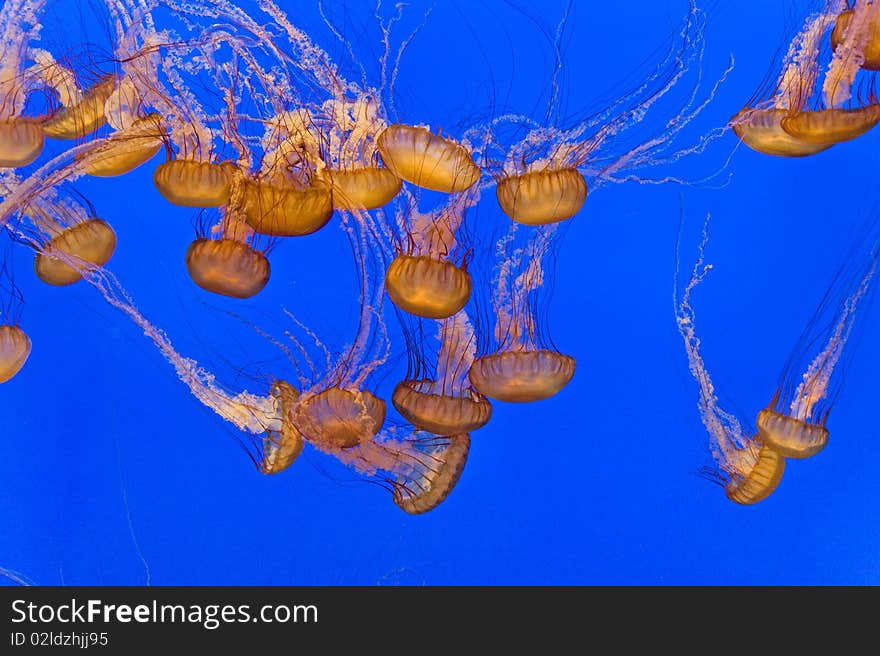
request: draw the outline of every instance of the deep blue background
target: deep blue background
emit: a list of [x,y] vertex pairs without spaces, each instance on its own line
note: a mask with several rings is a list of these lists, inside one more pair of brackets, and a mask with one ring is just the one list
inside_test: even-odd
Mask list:
[[[154,584],[523,584],[880,583],[880,431],[876,424],[878,349],[876,313],[868,312],[863,338],[830,421],[831,443],[817,458],[790,464],[776,494],[755,507],[738,507],[695,473],[706,460],[707,437],[696,410],[697,395],[672,315],[673,250],[681,204],[686,218],[683,258],[691,264],[704,214],[714,214],[708,258],[717,268],[694,298],[705,357],[723,401],[749,419],[768,402],[785,359],[848,249],[854,234],[876,208],[877,132],[805,160],[780,160],[739,148],[731,162],[732,181],[721,190],[620,185],[591,195],[560,248],[550,323],[556,344],[578,359],[577,376],[560,395],[537,405],[496,405],[491,425],[475,434],[467,469],[452,497],[428,516],[406,517],[381,489],[361,482],[311,450],[284,475],[260,477],[240,449],[235,432],[194,400],[148,341],[87,285],[55,290],[36,281],[23,248],[14,253],[16,279],[27,301],[21,324],[33,339],[33,355],[19,376],[0,389],[4,411],[0,455],[0,564],[40,584],[142,584],[148,581],[141,551]],[[334,222],[315,237],[285,242],[274,252],[272,281],[264,294],[247,303],[219,300],[193,289],[182,256],[194,233],[191,212],[165,204],[150,181],[157,160],[122,179],[83,182],[79,187],[118,231],[119,247],[111,265],[146,315],[168,331],[180,351],[221,372],[231,386],[247,384],[229,374],[256,361],[267,347],[257,335],[217,309],[233,309],[265,326],[285,305],[336,346],[351,338],[357,310],[350,252]],[[399,88],[401,118],[454,130],[487,113],[490,100],[541,116],[552,55],[538,28],[553,31],[566,3],[541,3],[541,10],[493,0],[478,3],[441,1],[404,59]],[[676,30],[687,8],[684,0],[615,2],[576,0],[564,43],[566,109],[573,114],[595,107]],[[737,67],[701,123],[704,129],[723,124],[753,94],[792,23],[806,13],[808,3],[737,0],[710,5],[705,75],[716,78],[733,52]],[[310,2],[281,2],[305,28],[336,53]],[[732,134],[706,159],[682,163],[678,173],[695,177],[721,163],[736,141]],[[57,3],[46,23],[63,26],[70,3]],[[331,2],[332,13],[354,23],[364,18]],[[353,48],[368,63],[376,50],[361,40]],[[387,399],[396,377],[391,373],[379,389]],[[417,1],[408,10],[418,19],[423,5]],[[480,218],[503,221],[487,208]]]

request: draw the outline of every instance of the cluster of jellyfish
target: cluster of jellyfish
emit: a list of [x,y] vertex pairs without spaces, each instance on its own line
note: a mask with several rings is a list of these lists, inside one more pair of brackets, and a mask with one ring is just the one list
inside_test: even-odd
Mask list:
[[[252,460],[263,474],[278,474],[292,466],[308,444],[390,490],[395,504],[413,515],[431,510],[447,499],[465,469],[472,435],[491,422],[494,403],[536,403],[562,392],[575,375],[576,360],[554,347],[542,308],[543,290],[567,223],[580,214],[590,194],[610,184],[687,182],[662,169],[699,154],[727,131],[726,125],[688,141],[684,132],[711,102],[730,68],[707,90],[701,90],[705,16],[691,1],[670,49],[635,87],[581,121],[561,124],[556,74],[546,121],[505,111],[452,135],[397,114],[393,89],[411,34],[392,45],[393,18],[379,22],[382,52],[378,80],[353,77],[271,0],[257,0],[249,12],[228,0],[122,0],[105,2],[115,41],[106,70],[84,70],[40,47],[41,20],[52,0],[6,0],[0,12],[0,220],[15,246],[32,250],[36,277],[48,285],[88,284],[145,333],[197,400],[247,435]],[[351,343],[339,353],[290,312],[282,337],[255,327],[290,363],[264,391],[233,390],[194,360],[177,352],[168,334],[144,316],[110,267],[118,241],[113,227],[74,186],[79,178],[122,176],[161,157],[152,172],[155,188],[167,202],[211,218],[185,250],[184,263],[194,286],[231,300],[253,298],[269,284],[278,242],[339,228],[350,243],[357,271],[360,310]],[[750,103],[730,124],[741,140],[762,153],[791,156],[812,154],[865,132],[880,119],[880,108],[870,80],[853,91],[858,76],[880,69],[880,18],[872,2],[830,2],[792,42],[777,88]],[[798,380],[794,358],[768,407],[758,415],[756,436],[744,432],[739,421],[719,408],[700,356],[690,303],[691,292],[705,275],[701,259],[676,309],[691,367],[701,386],[701,411],[729,499],[752,504],[773,492],[788,458],[808,457],[823,449],[836,365],[841,359],[859,305],[873,278],[876,255],[842,309],[826,345]],[[5,288],[0,331],[0,382],[11,380],[25,364],[32,345],[21,324],[21,291],[11,282]],[[401,420],[388,421],[389,406],[370,383],[402,346],[409,368],[388,399]],[[490,248],[475,249],[473,216],[488,205],[497,207]],[[406,343],[395,346],[386,322],[393,315]],[[47,140],[67,143],[54,158],[41,158]],[[821,85],[819,60],[832,53]],[[684,101],[673,93],[685,86]]]

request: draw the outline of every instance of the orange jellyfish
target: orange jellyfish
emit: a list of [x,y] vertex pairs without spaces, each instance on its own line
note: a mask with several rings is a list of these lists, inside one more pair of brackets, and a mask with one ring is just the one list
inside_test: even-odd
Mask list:
[[[38,278],[48,284],[55,286],[66,286],[81,280],[85,272],[104,265],[111,259],[116,247],[116,236],[111,226],[105,221],[95,216],[92,208],[74,198],[61,198],[53,188],[28,198],[21,210],[23,229],[27,235],[23,238],[35,249],[34,269]],[[13,179],[9,177],[0,182],[0,191],[9,191]]]
[[241,299],[253,297],[265,287],[270,277],[271,267],[266,255],[267,249],[258,247],[255,233],[247,224],[239,207],[234,204],[222,209],[220,221],[212,227],[209,233],[201,235],[190,244],[186,252],[185,262],[191,278],[201,288],[216,294]]
[[19,321],[23,299],[4,261],[0,275],[4,280],[3,294],[0,298],[0,383],[7,382],[17,375],[27,361],[31,351],[31,340],[20,326]]
[[[880,16],[875,15],[869,17],[866,36],[864,37],[864,46],[862,50],[863,61],[860,67],[865,70],[876,71],[880,70]],[[831,46],[835,50],[844,44],[846,33],[851,27],[856,16],[853,7],[855,3],[851,1],[847,4],[849,8],[838,15],[831,36]]]
[[477,183],[481,175],[480,167],[474,162],[469,145],[434,133],[427,127],[395,124],[389,126],[378,136],[378,147],[385,165],[398,177],[419,187],[445,193],[457,193],[465,191]]
[[[880,120],[880,102],[875,94],[873,77],[869,78],[861,98],[852,94],[857,82],[857,76],[863,65],[872,27],[880,15],[876,2],[857,1],[844,28],[834,30],[838,36],[829,36],[845,6],[844,0],[830,0],[820,11],[809,16],[800,32],[792,41],[783,62],[782,71],[774,89],[761,91],[730,121],[733,129],[743,142],[758,152],[785,157],[802,157],[820,152],[838,143],[854,139],[872,129]],[[826,41],[830,38],[834,42],[831,57],[826,57]]]
[[267,131],[262,143],[265,153],[260,170],[245,181],[242,202],[247,222],[256,232],[267,235],[288,237],[312,234],[326,225],[332,216],[333,209],[331,187],[326,181],[316,176],[313,161],[306,154],[313,143],[313,136],[308,126],[310,115],[304,112],[283,112],[267,122]]
[[29,42],[37,39],[40,31],[40,17],[44,8],[45,0],[28,1],[24,0],[5,0],[0,10],[0,168],[17,168],[26,166],[36,160],[42,151],[44,143],[44,136],[40,120],[24,115],[28,95],[37,85],[37,80],[26,71]]
[[[759,412],[757,418],[758,433],[763,443],[787,458],[808,458],[822,450],[827,444],[829,433],[826,425],[831,408],[839,393],[847,353],[853,349],[846,347],[856,325],[857,311],[871,293],[880,253],[880,244],[875,242],[867,264],[862,270],[848,275],[847,269],[842,269],[799,340],[797,347],[786,363],[778,386],[768,407]],[[856,255],[849,260],[849,266],[864,260]],[[819,351],[811,357],[811,352],[818,347]]]
[[[748,431],[737,417],[720,407],[713,383],[705,366],[700,351],[700,340],[696,332],[694,311],[691,305],[691,294],[711,270],[711,265],[704,264],[704,251],[708,241],[708,220],[706,221],[699,255],[680,301],[678,297],[678,265],[675,277],[673,300],[678,329],[683,339],[691,373],[698,384],[700,393],[698,404],[701,419],[709,435],[709,450],[714,464],[704,469],[703,473],[707,479],[723,486],[728,499],[742,505],[751,505],[766,498],[775,491],[785,470],[785,459],[780,453],[766,445],[754,431]],[[675,258],[678,264],[678,247]]]
[[423,353],[425,345],[419,342],[416,335],[408,338],[411,366],[406,379],[397,384],[392,395],[392,403],[401,415],[417,429],[442,436],[451,436],[469,433],[487,424],[491,417],[491,404],[487,398],[473,389],[468,379],[468,373],[475,357],[477,344],[472,325],[465,312],[460,312],[452,317],[438,323],[438,339],[440,346],[433,369],[429,366]]
[[551,252],[554,240],[555,227],[551,226],[535,231],[524,246],[515,247],[517,224],[513,223],[508,234],[498,241],[496,252],[496,273],[493,281],[492,302],[495,318],[494,334],[495,350],[474,360],[469,372],[470,382],[477,391],[492,399],[509,402],[531,402],[546,399],[558,393],[568,384],[575,372],[575,359],[548,347],[549,341],[539,329],[540,319],[537,315],[536,297],[545,282],[544,260]]
[[[696,144],[681,144],[682,134],[710,103],[732,68],[726,70],[704,98],[700,97],[701,75],[697,78],[685,101],[671,111],[661,102],[681,86],[688,73],[701,68],[704,45],[705,17],[692,2],[687,16],[668,53],[637,87],[626,92],[582,122],[571,125],[558,125],[549,118],[559,115],[559,91],[555,75],[551,82],[551,101],[548,107],[546,125],[526,116],[506,114],[468,130],[464,136],[484,153],[487,169],[496,184],[496,199],[503,212],[515,222],[532,226],[552,225],[572,219],[581,211],[588,195],[609,183],[631,182],[652,183],[671,181],[687,182],[670,175],[657,179],[644,175],[641,171],[674,163],[687,156],[701,153],[722,133],[718,131],[702,136]],[[648,116],[664,123],[664,129],[658,133],[650,132]],[[669,113],[661,118],[655,116],[664,105]]]
[[389,297],[396,306],[409,313],[423,318],[440,319],[452,316],[464,308],[470,298],[473,286],[472,276],[467,272],[466,257],[462,253],[456,235],[463,221],[466,208],[475,202],[475,197],[457,196],[445,206],[433,212],[425,214],[412,210],[406,218],[400,219],[404,242],[395,258],[388,267],[385,278],[385,286]]
[[422,438],[416,445],[419,452],[418,467],[402,467],[410,470],[395,478],[392,483],[394,503],[408,514],[423,514],[436,508],[447,499],[458,483],[466,464],[470,446],[470,438],[468,434],[457,434],[446,438],[428,437]]

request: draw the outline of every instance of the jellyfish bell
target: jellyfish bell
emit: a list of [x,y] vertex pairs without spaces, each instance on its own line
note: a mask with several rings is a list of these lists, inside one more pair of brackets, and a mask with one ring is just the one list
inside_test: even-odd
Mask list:
[[186,251],[186,266],[193,281],[201,288],[220,295],[243,299],[252,297],[264,288],[270,278],[270,264],[265,255],[247,243],[234,239],[223,238],[217,239],[199,238],[192,242]]
[[40,123],[32,119],[21,117],[12,117],[0,121],[0,168],[17,168],[26,166],[37,159],[42,151],[44,144],[44,135]]
[[469,433],[487,424],[491,417],[492,410],[491,403],[482,395],[471,390],[462,395],[454,395],[438,390],[435,381],[427,380],[404,380],[397,385],[392,395],[392,403],[401,415],[418,429],[442,436],[448,436],[464,433]]
[[183,159],[175,159],[164,162],[157,167],[153,177],[156,188],[169,202],[179,206],[203,208],[219,207],[226,204],[230,197],[232,184],[236,174],[236,166],[230,162],[214,163]]
[[243,206],[246,220],[255,232],[266,235],[288,237],[312,234],[325,226],[332,216],[333,208],[330,186],[319,181],[301,188],[288,182],[277,181],[247,180],[244,184],[244,193]]
[[153,158],[163,146],[163,132],[161,115],[151,114],[134,123],[123,135],[115,135],[99,146],[94,154],[90,154],[84,171],[88,174],[97,177],[116,177],[130,172]]
[[262,445],[262,457],[258,465],[259,471],[264,474],[277,474],[289,468],[302,452],[305,443],[302,436],[292,423],[291,413],[294,406],[299,397],[299,392],[289,384],[280,380],[275,382],[271,390],[271,394],[275,399],[280,411],[280,430],[267,430]]
[[428,438],[428,444],[443,445],[439,448],[430,450],[426,458],[436,460],[436,466],[426,466],[416,475],[397,478],[393,485],[393,501],[402,511],[413,515],[426,513],[436,508],[447,499],[458,483],[466,465],[470,446],[470,436],[466,434],[458,434],[441,440]]
[[330,182],[333,208],[344,211],[357,211],[378,209],[385,206],[393,200],[401,190],[402,182],[392,171],[386,168],[372,167],[366,167],[348,170],[343,169],[325,170],[323,173]]
[[336,449],[348,449],[373,439],[380,430],[385,420],[386,403],[368,391],[355,391],[333,386],[314,394],[302,395],[292,413],[293,424],[306,439],[320,447]]
[[471,294],[473,283],[471,276],[464,267],[425,255],[421,256],[398,254],[388,267],[385,278],[385,285],[388,295],[394,304],[408,313],[425,318],[441,319],[454,315],[466,305]]
[[758,451],[756,460],[753,466],[745,472],[737,472],[730,476],[725,488],[727,498],[740,505],[751,505],[759,502],[770,496],[776,489],[782,478],[785,468],[785,458],[775,450],[766,445],[762,445]]
[[400,124],[395,124],[387,127],[378,137],[377,144],[384,163],[396,176],[419,187],[445,193],[458,193],[467,190],[479,180],[481,172],[468,149],[459,143],[434,134],[424,127],[416,127]]
[[487,397],[500,401],[523,403],[543,400],[554,396],[568,384],[575,372],[575,361],[573,357],[545,349],[531,351],[522,350],[499,352],[477,358],[469,370],[469,378],[474,388]]
[[788,135],[801,142],[827,148],[838,143],[852,140],[867,133],[880,122],[880,102],[853,108],[834,108],[797,112],[781,119],[781,127]]
[[565,168],[532,171],[523,174],[503,177],[497,184],[496,195],[502,209],[512,220],[528,225],[541,225],[559,222],[573,217],[579,212],[587,196],[587,183],[582,174],[575,168]]
[[[861,64],[861,69],[872,71],[880,71],[880,16],[871,21],[870,30],[867,41],[862,52],[865,61]],[[854,13],[851,9],[842,12],[837,18],[831,36],[831,43],[832,49],[837,50],[844,41],[845,34],[853,19]]]
[[19,327],[15,325],[0,325],[0,383],[4,383],[12,379],[22,368],[26,362],[31,351],[31,341],[25,332]]
[[818,144],[809,142],[792,135],[782,128],[782,121],[790,115],[789,109],[756,109],[747,107],[731,119],[731,125],[736,135],[748,146],[757,152],[774,156],[795,158],[809,156],[829,149],[833,144]]
[[80,139],[93,133],[106,123],[104,108],[107,100],[113,92],[117,79],[113,76],[106,76],[86,91],[80,99],[71,105],[60,110],[45,121],[42,125],[44,135],[51,138],[62,140]]
[[759,412],[757,419],[758,434],[763,443],[783,456],[789,458],[802,459],[810,457],[820,452],[826,445],[830,433],[823,425],[811,423],[782,414],[769,408],[765,408]]
[[[111,259],[116,247],[116,236],[111,226],[100,218],[94,218],[73,224],[50,239],[36,255],[34,261],[35,272],[39,279],[48,284],[55,286],[66,286],[81,280],[82,273],[64,260],[72,257],[87,264],[99,267],[103,266]],[[64,258],[59,258],[56,253],[63,254]]]

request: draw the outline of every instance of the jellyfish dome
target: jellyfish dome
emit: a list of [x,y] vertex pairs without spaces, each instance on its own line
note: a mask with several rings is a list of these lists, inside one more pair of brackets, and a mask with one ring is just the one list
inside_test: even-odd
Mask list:
[[[880,17],[874,16],[870,22],[869,31],[862,54],[864,60],[860,67],[865,70],[876,71],[880,70]],[[842,12],[837,18],[831,36],[831,46],[836,51],[844,42],[845,36],[853,21],[854,11],[850,9]]]
[[419,187],[445,193],[458,193],[467,190],[479,180],[481,172],[467,148],[463,145],[434,134],[428,128],[394,124],[385,129],[378,138],[378,147],[385,165],[397,176]]
[[215,239],[199,238],[191,243],[186,252],[186,265],[192,279],[199,287],[214,293],[235,298],[249,298],[260,292],[268,282],[270,275],[270,264],[265,255],[246,243],[233,239]]
[[42,151],[44,143],[44,135],[40,122],[22,116],[0,120],[0,168],[13,168],[24,167],[36,160]]
[[34,268],[37,276],[45,283],[56,286],[67,286],[82,279],[82,273],[68,263],[69,257],[97,267],[105,265],[112,258],[116,245],[116,236],[111,226],[101,219],[93,218],[75,224],[63,230],[51,239],[35,257]]
[[106,123],[104,108],[107,100],[113,92],[116,84],[116,77],[108,76],[98,82],[84,93],[82,97],[71,105],[64,108],[52,116],[43,123],[43,131],[46,137],[62,140],[69,140],[80,139],[91,134]]
[[397,385],[392,395],[392,403],[401,415],[417,428],[441,436],[448,436],[476,430],[487,424],[491,417],[492,407],[485,397],[478,393],[472,391],[463,396],[437,393],[435,380],[404,380]]
[[532,351],[513,351],[501,352],[477,358],[470,369],[469,378],[475,389],[486,396],[499,401],[523,403],[547,399],[561,391],[571,380],[575,371],[575,361],[573,357],[544,349]]
[[499,204],[504,212],[513,220],[528,225],[544,225],[569,219],[579,212],[587,196],[587,184],[582,174],[575,168],[553,170],[537,170],[520,175],[504,177],[497,184],[496,193]]
[[751,505],[759,502],[770,496],[776,489],[782,478],[785,468],[785,458],[772,448],[765,445],[759,449],[754,463],[750,467],[732,471],[725,489],[727,498],[741,505]]
[[332,191],[332,202],[334,208],[345,211],[373,210],[383,207],[392,201],[401,190],[402,182],[393,172],[386,168],[369,167],[350,170],[329,170],[324,173],[329,178]]
[[819,452],[826,446],[829,435],[829,431],[822,425],[808,423],[766,408],[759,412],[757,419],[757,425],[759,436],[763,443],[785,457],[799,459],[811,457]]
[[[427,466],[416,476],[396,479],[393,491],[393,502],[407,514],[423,514],[434,509],[447,499],[457,484],[464,470],[467,461],[470,445],[470,437],[467,433],[448,437],[448,443],[442,447],[442,459],[434,456],[438,463],[436,468]],[[441,443],[433,439],[433,443]],[[429,453],[428,458],[434,455]]]
[[872,103],[864,106],[852,108],[834,108],[797,112],[780,120],[781,126],[786,133],[798,141],[820,147],[827,147],[857,138],[868,132],[880,122],[880,103]]
[[19,372],[26,362],[31,351],[31,341],[22,329],[14,325],[0,325],[0,383],[4,383],[10,380]]
[[271,393],[280,407],[281,426],[280,430],[267,430],[262,445],[262,458],[258,464],[259,471],[264,474],[277,474],[289,468],[302,452],[305,443],[303,437],[294,426],[291,419],[291,412],[299,396],[297,390],[284,381],[277,381],[272,388]]
[[473,285],[471,276],[465,269],[450,262],[435,259],[429,256],[417,256],[398,254],[390,264],[386,273],[385,284],[388,295],[397,306],[413,315],[428,318],[439,319],[451,316],[462,309],[470,297]]
[[176,205],[188,207],[209,208],[222,206],[228,202],[234,176],[235,166],[230,162],[216,163],[182,159],[174,159],[166,162],[158,166],[154,174],[154,184],[161,194],[170,202]]
[[373,438],[380,431],[385,419],[386,407],[385,402],[368,391],[354,391],[333,386],[314,394],[301,396],[292,414],[293,425],[306,439],[320,447],[345,449],[354,447]]
[[130,172],[153,158],[163,146],[163,133],[161,117],[157,114],[152,114],[138,120],[122,134],[113,136],[97,148],[95,153],[90,155],[85,171],[87,174],[97,177],[116,177]]
[[244,189],[244,213],[248,224],[257,232],[264,235],[290,237],[312,234],[326,225],[332,216],[333,208],[330,187],[320,183],[301,188],[288,184],[276,184],[260,181],[246,181]]
[[782,127],[782,121],[789,116],[789,111],[785,109],[755,109],[747,108],[738,113],[731,121],[732,128],[737,136],[747,145],[754,150],[766,154],[782,157],[806,157],[826,150],[834,144],[817,144],[809,142],[792,135]]

